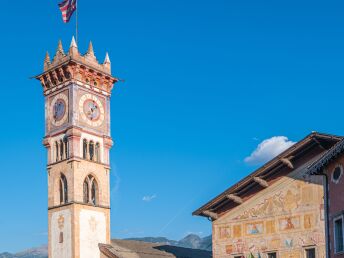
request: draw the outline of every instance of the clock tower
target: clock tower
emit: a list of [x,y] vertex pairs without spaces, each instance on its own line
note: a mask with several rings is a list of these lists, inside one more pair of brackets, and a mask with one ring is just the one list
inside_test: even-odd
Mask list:
[[110,134],[110,96],[114,85],[118,80],[111,75],[111,63],[107,53],[103,63],[98,62],[91,42],[85,55],[80,54],[76,43],[73,37],[69,50],[65,52],[60,41],[54,58],[51,60],[48,53],[44,61],[44,72],[35,77],[41,82],[45,99],[45,135],[43,143],[47,150],[48,198],[48,220],[49,258],[100,258],[98,243],[110,243],[110,166],[109,151],[113,144]]

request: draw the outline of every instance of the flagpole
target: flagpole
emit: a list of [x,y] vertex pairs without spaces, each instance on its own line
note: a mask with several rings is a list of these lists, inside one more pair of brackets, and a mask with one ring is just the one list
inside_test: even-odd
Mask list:
[[78,46],[78,0],[76,0],[76,42]]

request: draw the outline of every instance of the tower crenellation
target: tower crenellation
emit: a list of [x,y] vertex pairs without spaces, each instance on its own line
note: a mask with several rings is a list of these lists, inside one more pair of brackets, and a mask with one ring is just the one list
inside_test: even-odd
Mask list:
[[58,46],[55,54],[52,60],[47,52],[44,62],[44,73],[36,77],[41,81],[45,95],[48,94],[56,89],[56,87],[60,87],[68,80],[74,80],[81,84],[85,84],[101,92],[105,95],[110,95],[114,83],[115,83],[119,80],[111,75],[111,63],[107,53],[106,55],[104,63],[100,63],[96,58],[92,42],[90,42],[87,52],[83,56],[80,52],[73,36],[68,52],[64,50],[61,39],[58,43]]

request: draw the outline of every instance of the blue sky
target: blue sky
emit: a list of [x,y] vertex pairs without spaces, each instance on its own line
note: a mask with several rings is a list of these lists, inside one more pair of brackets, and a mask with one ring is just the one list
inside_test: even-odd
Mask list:
[[[79,50],[86,51],[89,39],[93,41],[97,57],[102,61],[107,50],[110,54],[114,74],[126,81],[117,85],[112,98],[112,135],[117,143],[111,153],[112,164],[111,227],[113,237],[154,236],[165,236],[178,240],[190,232],[206,235],[211,234],[211,225],[206,219],[190,216],[194,210],[250,172],[277,149],[300,139],[313,130],[344,135],[343,109],[344,85],[344,1],[291,1],[165,0],[105,0],[99,1],[79,0],[80,27]],[[29,77],[41,73],[46,49],[53,55],[60,37],[68,47],[74,31],[74,19],[68,26],[62,23],[56,0],[18,1],[3,0],[0,20],[2,37],[0,41],[2,109],[0,161],[1,173],[0,251],[15,251],[47,243],[47,202],[46,153],[41,143],[44,132],[44,101],[40,84]],[[267,139],[259,149],[248,158],[261,142]]]

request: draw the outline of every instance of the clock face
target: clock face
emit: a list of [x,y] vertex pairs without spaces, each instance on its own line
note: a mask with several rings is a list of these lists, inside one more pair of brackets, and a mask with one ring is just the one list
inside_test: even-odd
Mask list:
[[96,101],[89,99],[85,101],[83,106],[84,112],[89,120],[94,121],[98,120],[100,115],[100,108],[96,102]]
[[85,122],[91,126],[95,127],[99,126],[103,123],[105,115],[104,114],[104,109],[102,104],[100,100],[95,96],[91,94],[85,94],[80,98],[79,105],[79,110],[81,117]]
[[53,118],[56,120],[54,121],[58,121],[62,119],[66,111],[66,105],[63,99],[58,99],[54,105],[53,109]]
[[67,109],[68,103],[68,99],[66,95],[61,93],[57,95],[53,98],[53,99],[50,106],[50,116],[52,124],[56,126],[60,126],[67,120],[68,114]]

